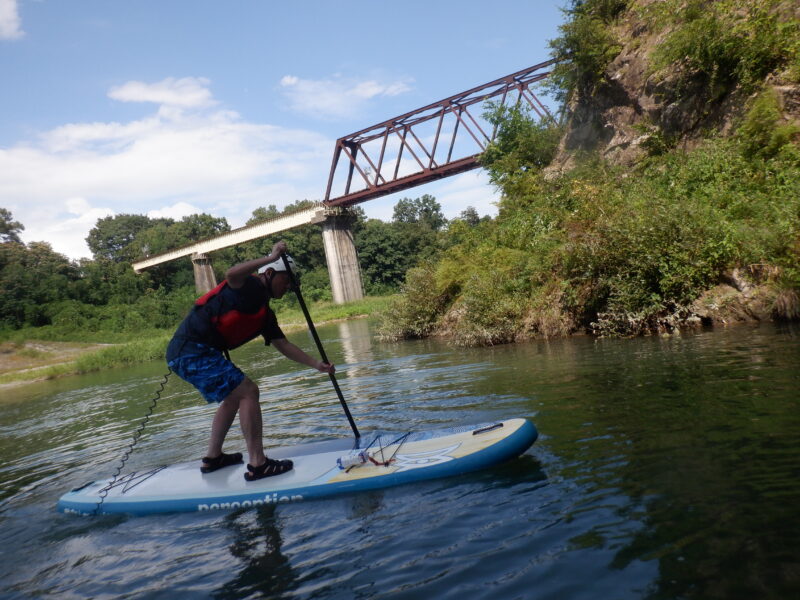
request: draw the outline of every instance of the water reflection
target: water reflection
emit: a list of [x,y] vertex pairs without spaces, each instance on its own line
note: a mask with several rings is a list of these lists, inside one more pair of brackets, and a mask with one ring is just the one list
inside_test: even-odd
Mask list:
[[356,378],[365,373],[369,373],[369,366],[374,360],[372,335],[366,318],[352,321],[338,323],[339,339],[347,370],[347,376]]
[[[572,407],[580,413],[579,419],[571,418],[545,400],[549,408],[539,419],[540,426],[552,436],[548,443],[558,455],[561,475],[582,486],[581,502],[568,512],[576,519],[591,506],[596,522],[571,541],[577,550],[615,550],[608,568],[624,571],[642,562],[657,561],[658,576],[649,586],[647,597],[657,599],[683,597],[704,598],[785,597],[797,590],[800,561],[789,548],[799,548],[798,510],[800,499],[796,447],[800,430],[800,418],[792,389],[796,389],[797,348],[775,353],[773,337],[764,338],[757,329],[746,341],[711,349],[711,338],[701,335],[643,341],[632,358],[618,342],[604,343],[604,352],[580,364],[584,375],[574,388],[562,385],[561,394],[584,392],[585,399]],[[599,518],[601,506],[614,507],[613,517]]]
[[282,552],[283,541],[275,513],[275,507],[264,507],[258,510],[233,513],[224,520],[225,526],[230,530],[234,538],[229,548],[230,553],[243,565],[234,578],[227,582],[213,593],[213,598],[228,599],[256,596],[274,598],[281,596],[296,585],[297,576],[289,560]]
[[384,501],[384,492],[380,491],[367,492],[369,493],[355,495],[347,499],[348,513],[348,518],[352,520],[369,520],[385,508]]

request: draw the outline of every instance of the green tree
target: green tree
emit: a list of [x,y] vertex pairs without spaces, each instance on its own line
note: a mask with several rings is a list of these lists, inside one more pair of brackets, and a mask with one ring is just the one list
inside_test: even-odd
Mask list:
[[267,207],[260,207],[255,209],[252,213],[251,218],[247,220],[247,225],[258,223],[270,219],[276,218],[282,214],[275,205],[270,205]]
[[13,220],[12,212],[4,208],[0,208],[0,242],[4,243],[11,242],[15,242],[20,243],[19,232],[24,230],[24,226],[19,222]]
[[370,219],[364,225],[355,238],[365,289],[368,294],[383,294],[396,291],[403,282],[406,270],[409,266],[408,248],[406,241],[402,236],[400,227],[395,224],[384,222],[378,219]]
[[[129,263],[150,256],[156,255],[225,233],[231,229],[226,219],[201,213],[186,216],[177,222],[171,219],[150,219],[149,225],[135,233],[132,240],[116,254],[125,257],[125,263],[130,271]],[[169,290],[173,290],[184,287],[193,287],[193,269],[189,256],[148,268],[151,285]],[[214,264],[218,279],[227,267],[221,266],[231,262],[232,251],[224,249],[213,253]],[[126,271],[122,276],[127,277]]]
[[459,214],[459,219],[462,221],[471,226],[475,226],[479,224],[481,220],[479,214],[475,208],[471,206],[469,206]]
[[4,326],[17,328],[27,324],[36,326],[48,324],[48,305],[68,298],[70,291],[70,284],[79,277],[78,268],[65,256],[54,251],[47,242],[32,242],[26,246],[20,243],[8,243],[0,244],[0,287],[3,291],[0,297],[0,321]]
[[[137,234],[135,239],[136,249],[130,252],[140,258],[161,254],[185,244],[185,239],[176,240],[173,236],[173,228],[176,224],[170,220],[159,220]],[[150,285],[158,289],[172,290],[183,287],[194,287],[193,270],[189,257],[185,257],[148,268],[146,272],[149,277]],[[129,262],[124,265],[131,269]],[[96,261],[100,263],[104,261]]]
[[433,196],[426,194],[415,199],[405,198],[400,199],[394,207],[393,216],[393,222],[397,223],[418,224],[429,227],[432,231],[440,231],[447,222],[441,210],[441,206]]
[[190,244],[228,232],[232,229],[224,217],[218,218],[204,213],[185,216],[178,222],[170,226],[168,234],[171,236],[171,245],[178,247]]
[[[115,262],[132,262],[139,257],[140,248],[132,244],[140,232],[153,226],[153,220],[144,215],[128,214],[120,214],[99,219],[95,225],[90,231],[86,241],[96,260],[109,260]],[[157,220],[172,224],[171,219]]]
[[81,303],[98,306],[107,304],[112,294],[113,281],[112,272],[113,262],[106,260],[92,260],[83,258],[77,264],[78,276],[72,287],[72,297]]
[[[214,237],[231,230],[230,226],[225,218],[217,218],[207,214],[197,214],[186,216],[170,227],[167,233],[172,249],[195,243],[202,240]],[[171,264],[174,270],[170,279],[171,289],[187,284],[187,280],[192,281],[189,285],[193,285],[193,270],[190,257],[187,257]],[[235,249],[225,248],[212,253],[211,257],[213,262],[215,274],[218,280],[223,279],[225,270],[235,261]]]
[[490,103],[484,117],[498,129],[495,139],[481,156],[481,163],[488,171],[492,184],[499,185],[506,183],[509,178],[533,169],[539,170],[548,165],[555,155],[564,129],[552,119],[538,119],[533,117],[530,112],[518,107],[508,107]]
[[134,239],[131,244],[135,243],[135,247],[131,248],[130,254],[135,256],[135,258],[145,258],[163,253],[182,244],[172,239],[171,234],[171,229],[175,223],[174,221],[165,219],[152,223],[147,227],[136,233]]
[[612,26],[628,4],[628,0],[570,0],[568,7],[564,11],[567,17],[564,24],[559,27],[560,36],[549,42],[552,57],[558,61],[545,85],[545,90],[563,104],[575,90],[586,95],[592,94],[596,86],[605,79],[605,71],[610,62],[618,55],[622,48]]
[[394,207],[392,223],[388,223],[375,219],[367,220],[361,228],[355,232],[354,237],[367,293],[380,294],[397,291],[404,281],[407,270],[422,261],[432,258],[438,254],[446,236],[441,230],[447,223],[439,204],[433,196],[425,195],[417,199],[401,198]]

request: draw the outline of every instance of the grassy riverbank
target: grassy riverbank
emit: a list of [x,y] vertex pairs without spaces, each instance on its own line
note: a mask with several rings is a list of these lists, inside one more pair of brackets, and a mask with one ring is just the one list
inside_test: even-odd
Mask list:
[[[173,330],[149,329],[133,333],[98,331],[72,331],[63,326],[48,326],[39,328],[26,328],[6,334],[0,345],[0,385],[27,382],[85,373],[162,359]],[[389,296],[368,298],[338,306],[330,302],[317,302],[308,307],[315,325],[328,322],[368,316],[385,309],[393,298]],[[276,303],[277,315],[283,329],[286,333],[307,327],[304,316],[298,305]]]
[[590,161],[566,174],[550,179],[535,171],[514,170],[501,178],[503,194],[498,219],[472,227],[450,226],[451,245],[437,258],[408,271],[405,294],[387,314],[381,333],[391,339],[440,335],[464,345],[484,345],[588,332],[602,336],[623,336],[666,331],[701,318],[694,303],[715,286],[728,280],[741,279],[740,289],[763,288],[765,318],[797,319],[800,294],[800,147],[789,142],[769,157],[748,157],[743,140],[715,138],[690,151],[678,149],[650,159],[634,170],[613,167],[600,161]]

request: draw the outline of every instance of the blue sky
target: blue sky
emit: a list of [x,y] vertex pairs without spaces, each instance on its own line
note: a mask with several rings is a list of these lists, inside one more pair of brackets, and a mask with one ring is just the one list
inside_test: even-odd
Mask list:
[[[0,0],[0,203],[24,224],[23,241],[47,241],[71,259],[90,255],[84,239],[98,218],[125,212],[177,218],[200,211],[227,218],[233,228],[242,226],[255,208],[274,204],[280,208],[298,199],[322,199],[337,138],[548,59],[548,41],[558,34],[564,2],[508,0],[440,2],[318,1],[281,2],[237,0]],[[496,194],[481,171],[474,171],[361,205],[369,216],[389,220],[398,197],[433,194],[449,218],[471,205],[482,214],[496,214]]]

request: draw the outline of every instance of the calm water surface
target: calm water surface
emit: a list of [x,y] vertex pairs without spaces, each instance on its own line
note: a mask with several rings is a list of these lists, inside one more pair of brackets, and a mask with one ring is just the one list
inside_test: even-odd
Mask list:
[[[664,599],[799,598],[800,589],[800,328],[768,325],[683,334],[677,337],[595,341],[587,338],[464,350],[429,341],[382,344],[372,340],[370,322],[361,320],[319,328],[327,352],[339,366],[339,381],[361,431],[424,429],[520,416],[533,420],[542,436],[522,458],[488,471],[381,491],[255,510],[132,517],[76,517],[55,513],[56,498],[72,487],[113,472],[165,371],[161,363],[3,390],[0,411],[0,592],[2,598],[443,598]],[[255,342],[232,357],[262,388],[267,444],[299,443],[349,435],[349,428],[326,377],[299,367]],[[189,386],[173,377],[125,470],[201,458],[213,412]],[[245,449],[238,430],[229,437],[227,450]],[[310,351],[314,345],[304,332],[290,337]]]

